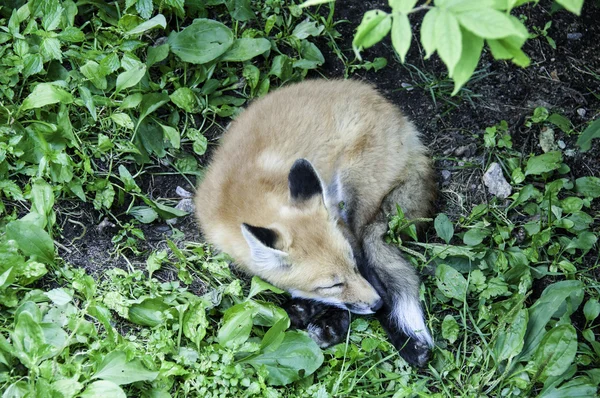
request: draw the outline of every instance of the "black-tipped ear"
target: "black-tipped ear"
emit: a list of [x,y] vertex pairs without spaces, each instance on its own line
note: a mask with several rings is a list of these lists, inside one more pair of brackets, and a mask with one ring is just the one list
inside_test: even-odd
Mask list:
[[323,190],[320,179],[315,169],[309,161],[303,158],[296,160],[290,170],[288,178],[288,184],[292,200],[297,201],[301,201],[312,198],[314,195],[323,195]]
[[244,223],[243,222],[243,227],[249,232],[258,240],[264,245],[270,248],[275,248],[275,244],[278,237],[276,232],[272,229],[254,226]]

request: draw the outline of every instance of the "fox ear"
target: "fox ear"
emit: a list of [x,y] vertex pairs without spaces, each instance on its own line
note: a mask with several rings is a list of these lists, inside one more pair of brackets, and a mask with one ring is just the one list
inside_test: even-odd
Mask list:
[[262,270],[267,270],[280,267],[284,264],[284,261],[288,254],[279,250],[274,247],[279,237],[277,232],[272,229],[254,226],[244,223],[241,226],[241,232],[249,246],[251,251],[251,255],[254,262],[257,267]]
[[301,202],[312,198],[316,195],[323,195],[323,186],[321,180],[312,164],[306,159],[301,158],[296,160],[290,170],[288,178],[288,184],[292,201],[297,202]]

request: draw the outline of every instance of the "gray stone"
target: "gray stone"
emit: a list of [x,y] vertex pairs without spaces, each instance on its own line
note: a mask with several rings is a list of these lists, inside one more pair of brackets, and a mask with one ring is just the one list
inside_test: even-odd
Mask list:
[[512,192],[512,188],[506,180],[504,176],[501,168],[499,164],[495,162],[492,162],[483,177],[483,181],[489,192],[493,195],[503,199],[509,196]]

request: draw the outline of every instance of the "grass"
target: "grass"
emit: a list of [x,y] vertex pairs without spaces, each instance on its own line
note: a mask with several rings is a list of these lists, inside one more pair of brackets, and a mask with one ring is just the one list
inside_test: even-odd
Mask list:
[[[410,224],[399,215],[390,218],[390,243],[402,246],[425,276],[421,292],[436,341],[433,359],[425,370],[410,368],[397,354],[374,319],[354,318],[346,343],[321,351],[304,333],[287,330],[288,318],[277,304],[285,299],[279,290],[257,279],[250,281],[231,272],[227,256],[199,241],[175,187],[189,185],[201,177],[207,151],[221,129],[248,101],[284,83],[300,80],[324,62],[316,43],[325,41],[341,59],[332,14],[308,13],[285,1],[209,2],[204,8],[169,0],[159,4],[142,0],[105,4],[53,0],[21,2],[0,10],[0,244],[0,389],[5,397],[40,396],[88,397],[123,396],[266,396],[315,397],[338,396],[424,397],[437,396],[595,396],[600,378],[598,248],[600,180],[594,176],[570,176],[567,158],[558,147],[541,154],[522,153],[513,148],[507,123],[488,127],[480,143],[488,163],[499,162],[513,190],[507,199],[490,198],[486,203],[461,204],[461,212],[437,216],[425,242],[399,239]],[[454,108],[449,82],[413,68],[415,84]],[[539,109],[526,123],[532,134],[565,125],[564,120]],[[345,62],[348,71],[380,67],[382,61],[357,65]],[[204,33],[193,26],[196,18],[207,18]],[[469,102],[476,95],[463,88],[461,97]],[[186,45],[192,36],[200,38],[191,51]]]

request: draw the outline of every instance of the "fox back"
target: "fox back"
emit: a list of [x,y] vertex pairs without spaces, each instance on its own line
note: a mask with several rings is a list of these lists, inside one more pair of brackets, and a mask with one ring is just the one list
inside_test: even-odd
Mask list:
[[412,218],[425,216],[431,204],[429,159],[414,127],[397,109],[369,85],[355,81],[335,81],[313,80],[281,88],[255,101],[235,119],[223,136],[197,192],[195,200],[197,216],[205,238],[219,249],[231,255],[239,267],[250,274],[259,276],[299,297],[314,299],[359,313],[371,313],[381,306],[381,294],[359,273],[355,258],[356,248],[349,235],[361,243],[369,226],[377,217],[385,197],[397,186],[417,175],[415,195],[407,193],[403,198]]

